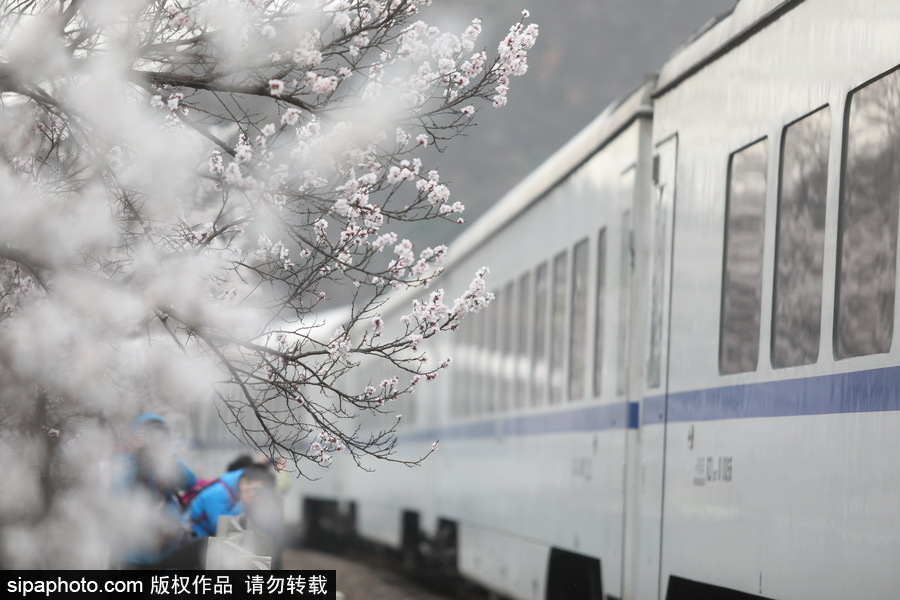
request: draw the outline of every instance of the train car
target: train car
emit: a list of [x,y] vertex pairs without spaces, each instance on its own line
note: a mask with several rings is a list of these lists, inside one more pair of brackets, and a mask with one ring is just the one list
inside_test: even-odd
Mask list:
[[[580,577],[600,590],[600,559],[613,590],[621,586],[625,490],[623,472],[629,423],[635,419],[626,395],[627,334],[633,254],[630,230],[637,196],[649,196],[649,162],[651,81],[607,111],[468,230],[451,249],[454,259],[439,284],[450,293],[463,291],[482,264],[489,263],[496,297],[489,309],[467,319],[460,330],[429,351],[437,357],[453,356],[451,372],[424,386],[396,410],[403,415],[400,448],[408,458],[424,455],[438,439],[440,448],[417,469],[375,464],[376,473],[361,473],[351,465],[337,464],[317,484],[308,486],[308,507],[332,500],[352,503],[357,534],[415,555],[424,540],[436,545],[453,539],[449,548],[462,575],[511,597],[544,597],[548,559],[569,577]],[[409,304],[396,301],[396,313],[385,312],[385,322],[395,321]],[[379,380],[361,369],[362,378]]]
[[[477,268],[488,264],[495,302],[429,351],[456,359],[453,369],[397,408],[403,415],[400,443],[406,457],[422,456],[439,438],[439,449],[417,469],[373,464],[374,474],[337,462],[321,481],[304,485],[308,523],[324,530],[328,523],[401,551],[411,565],[430,555],[503,597],[525,600],[742,598],[900,598],[900,419],[900,351],[894,343],[900,176],[900,5],[896,0],[741,0],[733,11],[697,34],[662,67],[659,76],[611,107],[503,199],[455,243],[441,285],[451,294],[463,290]],[[403,300],[385,320],[409,310]]]
[[900,348],[895,342],[897,242],[900,165],[900,3],[893,1],[743,1],[730,16],[680,52],[662,69],[654,95],[653,148],[659,164],[655,185],[675,237],[658,256],[668,279],[657,319],[665,329],[650,349],[650,357],[661,356],[658,378],[649,372],[642,416],[642,450],[663,456],[646,476],[663,483],[641,502],[646,508],[661,506],[659,527],[647,535],[662,546],[640,557],[646,565],[659,561],[660,584],[641,572],[635,597],[683,597],[702,583],[776,599],[900,597],[900,464],[895,458],[900,450]]
[[[627,397],[628,323],[632,305],[630,283],[633,260],[631,227],[635,206],[649,198],[650,81],[601,116],[476,223],[451,248],[454,261],[441,278],[448,295],[462,292],[481,265],[490,264],[489,280],[496,296],[490,308],[465,320],[461,328],[428,351],[437,358],[449,355],[455,360],[449,374],[427,384],[396,410],[403,415],[399,448],[408,457],[422,456],[439,439],[439,449],[417,469],[372,464],[376,473],[363,473],[351,465],[335,463],[319,483],[307,486],[308,506],[316,516],[333,513],[322,504],[334,500],[352,504],[356,534],[416,556],[423,541],[436,552],[456,556],[456,568],[466,577],[510,597],[543,598],[547,587],[566,585],[569,579],[581,578],[585,586],[621,588],[625,490],[624,467],[629,425],[636,418]],[[388,324],[409,310],[407,301],[395,302],[397,313],[383,312]],[[380,380],[360,369],[365,380]],[[556,565],[547,579],[547,561]]]

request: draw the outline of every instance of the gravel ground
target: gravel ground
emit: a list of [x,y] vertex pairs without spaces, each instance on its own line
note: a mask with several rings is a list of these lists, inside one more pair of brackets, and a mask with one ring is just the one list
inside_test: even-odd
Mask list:
[[287,549],[283,556],[283,566],[284,570],[307,569],[336,570],[337,582],[337,590],[344,595],[345,600],[450,600],[450,596],[437,595],[404,578],[399,574],[387,569],[361,563],[339,556],[306,549]]

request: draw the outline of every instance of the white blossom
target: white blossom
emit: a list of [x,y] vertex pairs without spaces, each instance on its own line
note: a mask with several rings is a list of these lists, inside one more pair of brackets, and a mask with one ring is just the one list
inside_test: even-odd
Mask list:
[[268,81],[269,87],[269,91],[270,95],[277,97],[281,96],[284,90],[284,82],[278,79],[272,79]]
[[169,109],[173,111],[178,110],[180,106],[180,102],[184,99],[184,94],[179,92],[170,95],[167,101],[167,105]]
[[289,108],[284,113],[281,118],[281,125],[296,125],[299,121],[301,113],[298,109],[294,108]]
[[380,251],[385,247],[396,243],[397,239],[397,233],[392,232],[381,235],[372,243],[372,247],[376,250]]
[[224,169],[224,164],[223,159],[219,151],[214,151],[213,155],[209,158],[209,170],[211,174],[218,177],[223,175]]
[[[505,37],[493,72],[494,53],[475,52],[483,29],[477,18],[462,31],[448,31],[425,22],[428,0],[314,0],[295,3],[261,0],[157,2],[67,2],[13,2],[3,15],[4,69],[15,75],[3,93],[3,119],[0,215],[0,332],[2,396],[13,403],[0,423],[0,443],[15,439],[34,446],[8,487],[19,495],[6,508],[39,500],[41,511],[7,515],[33,542],[3,556],[25,567],[94,568],[106,566],[107,554],[90,563],[83,550],[102,545],[74,537],[116,532],[105,511],[81,505],[77,473],[98,461],[73,447],[96,435],[128,434],[130,424],[112,420],[164,404],[204,414],[212,397],[235,416],[234,430],[298,460],[325,466],[349,450],[353,460],[393,455],[394,426],[368,440],[335,420],[369,410],[389,412],[391,402],[431,380],[451,363],[429,361],[430,339],[491,302],[481,270],[466,292],[452,302],[429,286],[442,269],[448,248],[388,231],[389,222],[453,217],[464,209],[435,169],[423,168],[423,158],[440,158],[430,147],[469,132],[477,107],[507,99],[511,78],[525,72],[536,29],[521,22]],[[388,327],[378,308],[393,289],[424,290],[411,310]],[[23,496],[17,483],[34,483],[48,467],[74,475],[51,482],[60,489]],[[344,295],[358,299],[348,321],[319,321]],[[386,368],[381,383],[355,380],[356,358]],[[270,430],[250,432],[243,417],[258,409],[273,421]],[[79,430],[96,415],[111,420],[82,435]],[[40,400],[40,418],[18,423],[15,415],[31,415]],[[86,522],[83,528],[70,526],[72,513]],[[29,52],[15,50],[20,38]]]

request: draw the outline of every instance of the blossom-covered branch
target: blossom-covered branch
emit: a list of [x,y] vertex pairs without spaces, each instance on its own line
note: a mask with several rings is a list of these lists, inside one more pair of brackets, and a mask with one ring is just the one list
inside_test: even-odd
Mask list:
[[[33,0],[0,7],[0,375],[4,383],[2,424],[22,423],[34,415],[32,400],[40,395],[44,424],[65,437],[72,413],[106,419],[141,409],[141,405],[215,395],[224,418],[242,438],[271,456],[326,463],[336,451],[395,460],[395,427],[366,432],[353,420],[364,411],[389,412],[392,401],[450,366],[449,357],[427,363],[423,343],[489,303],[482,270],[458,299],[445,303],[443,290],[429,292],[400,323],[385,323],[379,315],[388,293],[429,286],[442,269],[448,248],[399,237],[395,223],[431,219],[462,221],[463,204],[454,198],[429,158],[472,125],[480,106],[505,106],[511,78],[524,74],[537,31],[525,12],[492,53],[480,45],[481,23],[476,19],[461,32],[445,32],[425,21],[430,0],[140,0],[116,2]],[[362,360],[383,362],[390,376],[354,389],[345,376]],[[346,286],[347,313],[324,334],[320,317],[338,286]]]

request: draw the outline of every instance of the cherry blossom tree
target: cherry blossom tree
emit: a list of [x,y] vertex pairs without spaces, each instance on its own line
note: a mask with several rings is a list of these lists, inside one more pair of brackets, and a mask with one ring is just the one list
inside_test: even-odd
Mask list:
[[[493,53],[480,44],[477,18],[461,32],[446,32],[425,22],[431,0],[9,0],[0,6],[0,453],[18,472],[34,474],[40,516],[52,511],[52,485],[95,458],[84,441],[123,415],[133,415],[148,406],[210,398],[233,433],[273,458],[326,463],[334,451],[398,461],[394,426],[368,432],[353,424],[358,414],[389,411],[391,402],[451,365],[449,356],[426,361],[422,341],[456,326],[490,301],[481,270],[461,297],[451,300],[430,284],[441,271],[447,248],[398,237],[396,224],[432,219],[462,220],[463,207],[427,160],[474,124],[479,108],[505,106],[511,78],[524,74],[537,31],[526,11]],[[389,294],[420,287],[422,293],[399,323],[387,323],[380,313]],[[360,383],[345,376],[362,360],[384,363],[388,378]],[[320,315],[338,294],[349,306],[339,323],[324,323]]]
[[[492,55],[479,46],[480,21],[452,34],[426,23],[428,0],[12,0],[0,4],[0,427],[0,449],[11,485],[0,501],[5,546],[23,555],[18,566],[46,565],[48,550],[38,539],[66,519],[68,535],[83,541],[77,550],[55,550],[63,565],[84,566],[89,546],[70,528],[73,511],[86,525],[103,521],[102,503],[76,483],[91,482],[109,444],[96,443],[127,418],[150,407],[212,404],[235,435],[270,457],[327,464],[334,452],[397,461],[395,425],[368,432],[354,423],[360,414],[388,412],[393,401],[451,365],[449,356],[427,361],[422,341],[457,327],[462,319],[490,302],[482,269],[462,296],[451,301],[430,284],[441,271],[448,248],[399,237],[396,224],[433,219],[461,220],[463,209],[428,160],[473,124],[480,106],[505,106],[511,77],[524,74],[537,30],[524,13]],[[400,322],[387,323],[380,313],[390,293],[422,289]],[[346,376],[363,360],[381,364],[387,378],[363,382]],[[337,324],[320,317],[336,296],[347,306]]]

